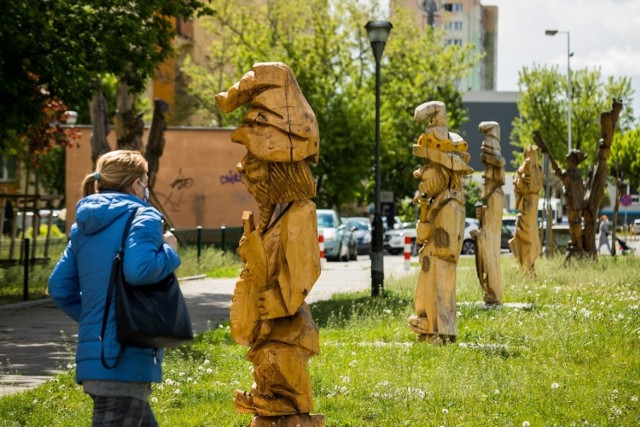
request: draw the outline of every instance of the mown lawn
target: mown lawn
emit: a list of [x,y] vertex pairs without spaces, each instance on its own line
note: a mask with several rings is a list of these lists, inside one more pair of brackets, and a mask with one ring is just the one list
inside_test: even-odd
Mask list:
[[[439,347],[417,342],[405,320],[411,312],[415,273],[395,282],[386,281],[386,296],[372,300],[367,293],[340,295],[311,307],[321,335],[321,354],[310,361],[316,412],[324,414],[328,426],[640,426],[640,258],[631,256],[576,262],[564,269],[561,258],[541,259],[536,263],[537,277],[529,277],[518,268],[511,256],[504,256],[502,266],[505,302],[528,303],[527,309],[501,308],[487,311],[474,303],[482,299],[472,258],[462,259],[458,270],[459,334],[457,343]],[[243,359],[247,349],[234,343],[226,326],[199,336],[194,344],[168,351],[164,384],[155,385],[152,403],[161,426],[249,426],[252,417],[233,412],[233,389],[250,389],[252,381],[251,364]],[[91,402],[74,383],[72,371],[31,391],[0,399],[0,426],[90,426]]]

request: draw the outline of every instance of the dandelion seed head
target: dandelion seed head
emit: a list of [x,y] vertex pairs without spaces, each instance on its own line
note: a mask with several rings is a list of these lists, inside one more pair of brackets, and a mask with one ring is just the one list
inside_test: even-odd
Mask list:
[[551,384],[551,388],[554,389],[560,388],[558,387],[561,386],[557,383],[555,382]]
[[528,421],[524,421],[522,424],[522,427],[530,427],[530,423]]

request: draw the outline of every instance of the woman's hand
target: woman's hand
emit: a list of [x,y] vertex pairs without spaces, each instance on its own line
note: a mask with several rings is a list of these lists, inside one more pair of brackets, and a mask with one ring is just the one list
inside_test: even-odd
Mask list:
[[164,242],[171,246],[174,250],[177,250],[178,244],[177,238],[176,238],[174,234],[169,231],[166,231],[163,236],[163,238]]

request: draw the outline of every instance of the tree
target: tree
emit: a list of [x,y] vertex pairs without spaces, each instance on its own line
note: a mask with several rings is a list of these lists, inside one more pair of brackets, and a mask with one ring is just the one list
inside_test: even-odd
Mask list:
[[[359,0],[290,2],[283,0],[272,0],[261,6],[249,1],[214,0],[211,6],[217,11],[207,24],[214,40],[209,48],[211,62],[201,67],[187,60],[183,69],[191,79],[190,90],[197,100],[201,112],[214,117],[213,123],[223,126],[237,126],[243,111],[228,115],[221,115],[214,101],[215,94],[228,88],[256,62],[279,61],[287,63],[294,72],[302,91],[317,117],[320,130],[320,163],[313,168],[317,181],[317,205],[338,208],[354,200],[364,203],[373,199],[374,132],[375,99],[374,61],[364,26],[377,8],[376,2],[366,7]],[[394,27],[385,51],[382,73],[381,128],[383,189],[394,191],[397,200],[414,193],[417,184],[410,174],[417,165],[410,148],[421,131],[412,121],[414,107],[435,97],[449,103],[448,107],[453,123],[461,119],[461,96],[451,85],[473,61],[466,49],[452,46],[445,47],[440,33],[433,33],[431,28],[420,31],[400,9],[394,12]]]
[[636,128],[621,135],[617,134],[613,145],[609,165],[614,167],[623,173],[625,181],[630,183],[635,190],[640,189],[640,128]]
[[69,0],[5,0],[3,4],[2,30],[0,34],[0,103],[4,111],[0,118],[0,148],[4,147],[6,139],[11,135],[23,135],[31,123],[37,123],[42,115],[41,104],[45,98],[36,89],[45,87],[51,96],[62,100],[73,109],[86,104],[94,90],[93,82],[110,72],[132,88],[133,93],[140,93],[157,66],[172,54],[172,41],[175,33],[170,17],[181,17],[187,19],[208,11],[205,0],[139,0],[134,2],[122,0],[105,1],[97,0],[84,0],[80,2]]
[[[535,65],[530,68],[524,67],[519,74],[519,82],[520,98],[518,102],[519,117],[515,118],[511,144],[522,149],[533,143],[534,131],[539,130],[542,138],[548,146],[551,154],[562,167],[566,166],[565,159],[568,144],[567,125],[566,77],[559,73],[558,68]],[[572,123],[572,148],[577,148],[587,154],[587,159],[580,168],[586,177],[587,170],[595,161],[598,141],[600,137],[600,113],[610,108],[612,99],[620,99],[625,106],[618,124],[620,131],[624,132],[634,126],[632,105],[633,93],[629,77],[615,78],[610,77],[604,82],[600,70],[579,69],[572,72],[572,99],[571,103]],[[516,162],[521,163],[521,156],[516,156]]]

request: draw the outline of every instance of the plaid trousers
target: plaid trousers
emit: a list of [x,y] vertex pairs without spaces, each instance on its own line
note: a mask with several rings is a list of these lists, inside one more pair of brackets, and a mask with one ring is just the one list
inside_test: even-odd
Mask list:
[[157,427],[158,425],[150,405],[147,401],[145,401],[130,397],[99,396],[90,394],[94,402],[93,419],[93,427]]

